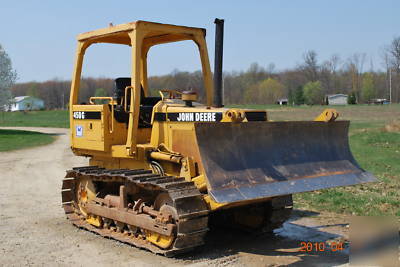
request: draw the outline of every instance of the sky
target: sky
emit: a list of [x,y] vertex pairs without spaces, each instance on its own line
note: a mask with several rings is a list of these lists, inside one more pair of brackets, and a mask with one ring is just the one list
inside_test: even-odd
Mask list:
[[[210,62],[213,69],[214,45],[214,18],[225,18],[224,55],[224,71],[244,71],[254,62],[265,67],[274,62],[277,71],[295,67],[302,62],[302,55],[309,50],[316,50],[319,61],[327,60],[334,54],[339,54],[343,60],[355,53],[367,53],[365,68],[382,69],[381,50],[395,37],[400,35],[400,22],[398,15],[400,8],[400,1],[345,0],[259,1],[208,1],[135,1],[71,0],[67,1],[33,0],[1,0],[0,11],[0,43],[9,55],[18,74],[18,82],[43,81],[54,79],[70,80],[72,74],[76,45],[76,36],[80,33],[106,27],[111,23],[118,24],[139,20],[206,28]],[[122,77],[130,74],[130,49],[124,46],[100,44],[89,48],[86,54],[83,75],[89,77]],[[175,70],[192,71],[200,70],[200,61],[196,46],[190,41],[153,47],[149,54],[149,75],[160,75],[170,73]]]

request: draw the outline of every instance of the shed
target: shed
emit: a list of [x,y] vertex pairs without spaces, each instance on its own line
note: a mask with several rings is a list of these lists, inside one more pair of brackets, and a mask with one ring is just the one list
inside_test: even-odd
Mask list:
[[288,99],[286,98],[280,98],[282,99],[278,99],[276,102],[277,104],[282,105],[287,105],[288,103]]
[[18,96],[13,99],[11,104],[8,108],[7,110],[10,111],[20,111],[35,110],[39,110],[44,108],[44,101],[38,98],[30,96]]
[[331,95],[327,95],[327,101],[328,105],[347,105],[348,103],[348,95],[344,94],[335,94]]

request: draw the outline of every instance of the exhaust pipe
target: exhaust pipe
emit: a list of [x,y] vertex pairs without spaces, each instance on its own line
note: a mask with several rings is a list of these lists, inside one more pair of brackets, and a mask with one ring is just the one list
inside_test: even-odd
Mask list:
[[223,102],[222,79],[222,75],[223,53],[223,41],[224,25],[224,21],[225,20],[216,18],[214,22],[216,24],[215,39],[215,50],[214,73],[214,106],[217,107],[223,107]]

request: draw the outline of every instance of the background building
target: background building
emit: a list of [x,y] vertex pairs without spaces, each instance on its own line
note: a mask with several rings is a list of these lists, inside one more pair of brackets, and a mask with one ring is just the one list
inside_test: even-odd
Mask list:
[[348,103],[348,95],[342,94],[336,94],[332,95],[327,95],[327,101],[328,105],[347,105]]
[[33,97],[29,96],[19,96],[14,98],[11,104],[6,110],[9,111],[20,111],[37,110],[44,109],[44,101],[38,98]]
[[286,98],[280,98],[282,99],[278,99],[276,102],[277,104],[282,105],[287,105],[288,103],[288,99]]

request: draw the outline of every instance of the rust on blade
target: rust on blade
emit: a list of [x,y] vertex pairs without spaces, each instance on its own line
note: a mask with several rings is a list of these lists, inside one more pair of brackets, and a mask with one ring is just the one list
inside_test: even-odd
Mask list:
[[351,153],[348,141],[348,121],[325,122],[309,121],[293,121],[291,122],[267,122],[223,123],[217,124],[207,123],[195,124],[196,138],[206,176],[207,184],[210,194],[216,202],[231,202],[297,193],[333,187],[357,184],[377,180],[374,176],[360,168]]
[[295,177],[290,179],[290,180],[299,179],[310,178],[314,178],[322,176],[331,176],[333,175],[348,174],[353,172],[349,170],[347,171],[339,171],[329,172],[325,172],[317,174],[305,176],[299,177]]

